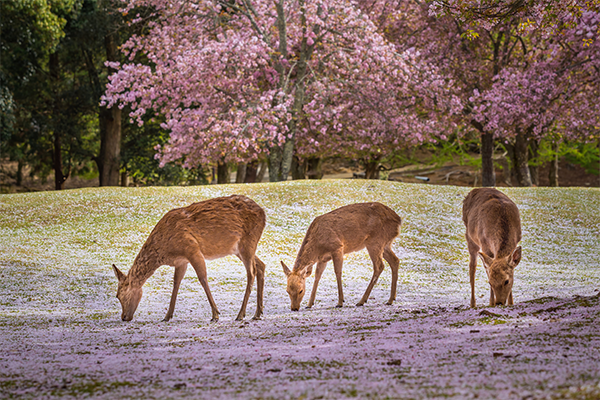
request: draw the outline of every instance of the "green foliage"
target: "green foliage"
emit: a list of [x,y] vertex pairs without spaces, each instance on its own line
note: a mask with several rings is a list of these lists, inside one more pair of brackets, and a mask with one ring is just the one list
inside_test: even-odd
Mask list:
[[2,69],[8,76],[8,80],[27,80],[40,65],[44,58],[56,49],[61,39],[65,36],[64,29],[67,22],[66,17],[73,9],[75,5],[75,0],[12,0],[0,2],[0,29],[2,40],[1,51]]
[[3,84],[2,73],[0,70],[0,154],[4,153],[3,148],[9,137],[9,134],[13,129],[15,122],[15,112],[14,108],[15,106],[12,94],[8,88]]
[[479,138],[470,136],[459,137],[458,135],[453,135],[446,141],[440,141],[434,144],[427,144],[423,146],[432,152],[432,156],[428,163],[433,164],[439,167],[448,162],[458,162],[459,165],[467,165],[479,168],[481,167],[481,157],[477,156],[472,156],[473,152],[479,152],[480,142]]
[[121,155],[122,167],[133,180],[135,184],[167,186],[172,185],[199,185],[208,183],[207,175],[208,171],[204,168],[200,167],[192,169],[186,169],[178,165],[170,164],[160,167],[159,162],[155,157],[156,152],[155,146],[165,144],[170,136],[160,126],[160,121],[149,119],[141,128],[136,124],[123,124],[123,131],[124,137]]
[[532,165],[540,165],[549,162],[554,159],[557,154],[559,158],[563,158],[568,162],[583,167],[587,173],[598,175],[600,174],[600,149],[598,143],[590,142],[581,142],[563,141],[559,142],[558,151],[556,149],[556,143],[551,139],[543,139],[540,143],[538,159],[532,161]]

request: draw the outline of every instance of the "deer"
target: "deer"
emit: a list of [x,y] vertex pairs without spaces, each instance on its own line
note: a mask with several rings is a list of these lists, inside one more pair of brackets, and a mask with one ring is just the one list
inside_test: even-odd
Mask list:
[[287,289],[291,302],[291,311],[298,311],[305,293],[306,278],[312,275],[313,264],[317,264],[314,282],[307,308],[314,306],[318,284],[329,260],[333,262],[338,291],[338,303],[336,307],[342,307],[344,302],[342,279],[343,255],[366,248],[373,263],[373,275],[363,296],[356,306],[361,306],[366,303],[372,290],[384,268],[383,258],[387,261],[392,271],[392,281],[390,298],[386,304],[391,305],[396,298],[399,260],[391,248],[392,241],[400,234],[401,219],[392,209],[378,202],[371,202],[347,205],[315,218],[308,228],[291,271],[283,261],[280,261],[287,279]]
[[471,290],[471,297],[470,306],[475,309],[476,303],[474,291],[476,266],[478,257],[480,258],[487,274],[490,287],[490,306],[503,305],[513,305],[513,297],[512,290],[515,267],[519,264],[522,254],[522,248],[518,245],[521,240],[521,228],[519,211],[515,203],[505,194],[495,188],[478,188],[471,191],[463,201],[463,219],[466,229],[466,239],[470,258],[469,263],[469,274]]
[[189,264],[193,267],[208,299],[212,312],[212,322],[219,320],[219,312],[208,285],[206,264],[204,260],[211,260],[235,254],[242,262],[246,270],[247,283],[241,308],[237,316],[238,321],[244,318],[255,275],[257,282],[257,308],[253,319],[260,319],[263,312],[263,298],[265,265],[255,254],[258,242],[265,226],[266,218],[264,210],[250,198],[240,195],[215,198],[191,204],[186,207],[170,210],[158,222],[143,245],[127,274],[122,273],[113,263],[113,269],[118,281],[117,297],[122,306],[121,320],[131,321],[142,297],[142,287],[147,280],[162,265],[174,266],[174,283],[168,311],[163,321],[169,321],[173,316],[178,291]]

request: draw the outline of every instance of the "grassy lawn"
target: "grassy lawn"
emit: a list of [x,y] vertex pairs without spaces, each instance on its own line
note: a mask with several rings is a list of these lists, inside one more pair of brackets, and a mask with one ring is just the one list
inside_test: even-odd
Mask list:
[[[579,188],[501,188],[520,208],[523,229],[523,259],[515,271],[514,306],[487,308],[489,288],[483,267],[478,266],[476,292],[479,308],[469,309],[468,258],[461,214],[462,201],[470,188],[358,180],[326,180],[220,186],[80,189],[58,192],[0,195],[0,398],[184,398],[388,398],[411,399],[444,398],[547,398],[600,399],[600,297],[600,190]],[[173,321],[162,323],[170,297],[173,269],[163,266],[146,283],[142,300],[132,323],[120,322],[120,305],[115,297],[117,282],[110,267],[114,263],[126,272],[157,221],[170,209],[206,199],[233,194],[247,194],[266,210],[267,224],[256,253],[266,263],[265,312],[262,321],[235,322],[245,287],[245,268],[235,256],[207,262],[210,287],[222,315],[219,323],[210,323],[210,307],[191,267],[181,286]],[[332,265],[328,266],[321,281],[315,306],[310,310],[290,311],[280,259],[291,265],[308,226],[315,217],[346,204],[378,200],[394,209],[403,218],[402,233],[392,247],[401,261],[397,302],[387,307],[391,277],[387,266],[364,308],[352,306],[361,298],[373,271],[366,251],[346,255],[343,274],[346,306],[337,310],[337,291]],[[254,291],[246,315],[255,313]]]

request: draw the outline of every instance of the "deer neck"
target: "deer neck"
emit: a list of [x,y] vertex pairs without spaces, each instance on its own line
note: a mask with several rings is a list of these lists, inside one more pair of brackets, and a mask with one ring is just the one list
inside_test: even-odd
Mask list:
[[306,246],[301,249],[296,259],[293,270],[296,271],[300,271],[304,270],[308,267],[314,265],[318,260],[318,255],[316,251],[310,246]]
[[128,274],[131,284],[136,287],[141,287],[146,281],[158,268],[160,266],[155,256],[153,257],[142,249],[136,258],[130,271]]

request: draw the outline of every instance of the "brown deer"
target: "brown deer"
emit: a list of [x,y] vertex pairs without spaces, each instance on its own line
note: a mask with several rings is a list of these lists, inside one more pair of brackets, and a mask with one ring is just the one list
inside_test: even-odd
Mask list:
[[128,321],[132,319],[142,297],[142,287],[148,278],[162,265],[169,265],[175,268],[173,289],[169,308],[163,321],[168,321],[172,318],[180,284],[186,272],[188,263],[192,265],[206,294],[212,310],[212,321],[218,321],[219,313],[208,284],[205,260],[217,259],[229,255],[236,255],[244,264],[247,274],[247,284],[241,309],[236,320],[243,320],[255,277],[257,278],[257,309],[253,319],[259,319],[263,311],[263,296],[265,265],[255,254],[258,242],[265,226],[266,217],[263,209],[249,198],[239,195],[234,195],[227,197],[220,197],[192,204],[186,207],[174,209],[166,213],[157,224],[142,247],[127,275],[123,273],[113,264],[113,268],[118,281],[117,297],[122,305],[122,321]]
[[383,258],[389,263],[392,273],[392,281],[390,298],[386,304],[391,305],[396,297],[396,289],[398,276],[399,260],[391,249],[391,244],[400,232],[401,219],[391,208],[377,202],[347,205],[315,218],[309,227],[301,245],[292,272],[282,260],[283,271],[287,277],[287,291],[291,300],[291,307],[292,311],[298,311],[305,292],[305,281],[312,273],[313,264],[317,263],[315,278],[308,306],[309,309],[314,305],[316,293],[319,281],[328,261],[333,260],[334,269],[337,281],[338,293],[338,302],[337,307],[342,307],[344,302],[341,276],[344,254],[358,251],[366,247],[373,264],[373,276],[362,298],[356,306],[362,306],[367,301],[372,290],[384,268]]
[[517,246],[521,239],[521,230],[519,210],[513,201],[503,193],[493,188],[479,188],[471,191],[463,201],[463,218],[466,228],[466,239],[470,256],[469,267],[469,273],[471,289],[471,308],[476,306],[474,291],[477,256],[481,258],[488,277],[490,288],[490,306],[499,305],[513,305],[512,291],[514,270],[521,260],[521,246]]

